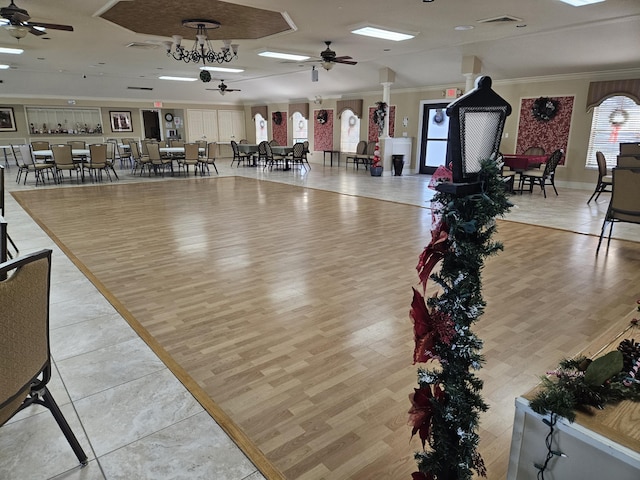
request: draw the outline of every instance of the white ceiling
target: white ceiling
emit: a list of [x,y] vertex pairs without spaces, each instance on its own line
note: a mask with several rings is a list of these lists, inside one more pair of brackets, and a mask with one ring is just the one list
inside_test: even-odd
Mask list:
[[[172,60],[157,43],[168,38],[134,33],[99,17],[99,13],[117,1],[93,0],[15,0],[18,6],[28,11],[33,21],[73,25],[75,32],[50,30],[45,38],[30,35],[19,41],[0,29],[0,46],[21,46],[26,52],[19,56],[0,54],[0,63],[9,63],[13,68],[0,72],[0,97],[103,98],[113,100],[142,100],[189,103],[271,103],[305,99],[338,97],[381,90],[378,71],[386,66],[397,73],[391,90],[462,84],[461,65],[463,56],[475,55],[482,61],[482,73],[498,80],[640,68],[640,0],[611,0],[585,7],[573,7],[556,0],[437,0],[429,3],[418,0],[250,0],[230,2],[280,12],[289,16],[296,30],[257,40],[230,39],[240,44],[239,58],[227,65],[246,69],[243,73],[218,75],[229,87],[243,90],[221,97],[218,92],[204,90],[218,83],[182,83],[157,80],[158,75],[198,76],[197,66]],[[300,65],[256,56],[264,48],[318,56],[329,39],[337,55],[349,55],[359,62],[356,66],[337,65],[330,72],[319,68],[319,82],[311,82],[311,64]],[[365,23],[419,33],[414,39],[403,42],[384,41],[350,34],[351,28]],[[481,20],[507,15],[520,18],[522,22],[477,23]],[[130,42],[152,43],[150,49],[126,48]],[[473,25],[475,29],[464,31],[453,30],[456,25]],[[152,91],[128,90],[127,87],[151,87]],[[4,7],[10,0],[0,0]],[[170,8],[164,15],[171,16]]]

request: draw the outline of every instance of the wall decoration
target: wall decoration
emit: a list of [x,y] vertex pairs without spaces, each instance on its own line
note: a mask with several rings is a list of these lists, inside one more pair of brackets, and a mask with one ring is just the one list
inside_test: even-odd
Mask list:
[[[532,114],[534,104],[539,98],[526,98],[521,100],[516,149],[515,154],[523,154],[528,147],[542,147],[548,155],[559,148],[567,152],[568,139],[570,130],[574,99],[573,95],[563,97],[552,97],[548,99],[558,104],[556,115],[546,121],[541,121]],[[560,165],[565,164],[566,155],[561,158]]]
[[127,111],[110,111],[110,120],[111,128],[112,132],[133,132],[133,129],[131,117],[131,112]]
[[[377,124],[374,118],[375,112],[378,107],[369,107],[368,118],[368,141],[377,141],[379,137]],[[389,116],[389,136],[394,138],[395,130],[395,122],[396,106],[387,106],[387,113]]]
[[324,110],[319,110],[316,116],[316,119],[319,124],[324,124],[327,122],[328,118],[328,114],[327,110],[322,109]]
[[288,122],[282,120],[287,117],[287,112],[274,112],[272,117],[279,117],[281,123],[277,123],[276,118],[273,118],[272,133],[272,138],[280,145],[287,145]]
[[8,107],[0,107],[0,132],[6,132],[17,131],[13,109],[14,108]]
[[557,100],[546,97],[540,97],[534,101],[532,108],[532,113],[535,118],[541,121],[548,121],[555,117],[558,112],[559,106],[560,105]]
[[283,117],[282,112],[278,111],[274,112],[273,111],[272,117],[273,123],[276,125],[281,125]]
[[319,151],[325,150],[329,151],[334,149],[333,144],[333,135],[334,121],[333,110],[315,110],[314,115],[317,119],[320,112],[326,112],[326,121],[323,123],[316,122],[314,125],[314,150]]

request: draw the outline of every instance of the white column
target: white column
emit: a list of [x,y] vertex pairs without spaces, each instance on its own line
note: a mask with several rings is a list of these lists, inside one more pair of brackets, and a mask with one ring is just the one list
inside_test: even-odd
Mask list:
[[390,92],[391,82],[383,82],[382,84],[383,88],[383,92],[382,101],[387,105],[387,109],[386,114],[384,120],[384,124],[383,131],[381,137],[384,138],[389,138],[389,128],[390,106]]

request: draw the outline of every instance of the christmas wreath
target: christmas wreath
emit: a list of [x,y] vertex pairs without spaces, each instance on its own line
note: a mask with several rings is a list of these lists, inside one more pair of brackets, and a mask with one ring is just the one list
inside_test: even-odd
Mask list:
[[327,110],[323,110],[325,109],[319,111],[316,118],[318,123],[320,124],[324,124],[327,122],[328,118],[328,114]]
[[550,98],[546,97],[541,97],[534,101],[532,109],[532,113],[535,118],[541,121],[548,121],[555,117],[558,111],[559,107],[559,102]]
[[272,119],[274,124],[276,125],[280,125],[282,122],[282,113],[279,111],[272,113]]

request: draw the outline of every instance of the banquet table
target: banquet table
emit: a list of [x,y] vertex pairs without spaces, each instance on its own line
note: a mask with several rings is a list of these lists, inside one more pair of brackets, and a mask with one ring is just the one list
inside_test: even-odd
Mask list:
[[[271,150],[273,154],[280,155],[285,157],[285,170],[290,170],[288,156],[293,152],[293,146],[271,146]],[[238,144],[238,152],[245,154],[252,154],[252,163],[254,167],[256,164],[255,156],[253,155],[258,153],[258,144]]]
[[540,165],[547,162],[549,156],[545,155],[525,155],[507,154],[503,155],[504,164],[509,167],[516,171],[521,172],[526,170]]
[[[44,157],[53,158],[53,152],[50,148],[45,150],[34,150],[32,154],[36,157]],[[88,157],[90,154],[90,149],[72,149],[72,157]]]
[[[162,153],[183,153],[185,152],[185,148],[183,147],[160,147],[159,150]],[[200,153],[204,153],[206,148],[200,147],[199,150]]]

